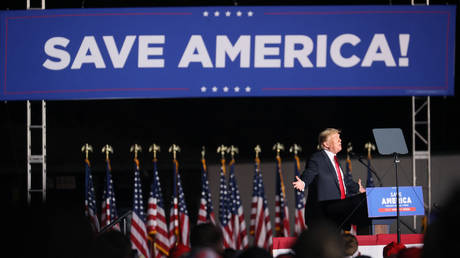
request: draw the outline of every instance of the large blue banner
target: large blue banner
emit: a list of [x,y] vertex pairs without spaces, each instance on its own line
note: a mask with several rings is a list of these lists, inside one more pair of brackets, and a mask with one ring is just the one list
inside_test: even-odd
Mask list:
[[[368,209],[368,213],[369,217],[390,217],[397,216],[397,198],[396,187],[370,187],[366,188]],[[421,186],[416,186],[412,187],[404,186],[399,188],[399,206],[400,216],[424,215],[425,213],[423,195]]]
[[288,96],[377,96],[454,95],[455,6],[273,6],[269,7],[197,7],[175,8],[85,9],[11,11],[0,11],[0,100],[45,100],[128,98],[243,97]]

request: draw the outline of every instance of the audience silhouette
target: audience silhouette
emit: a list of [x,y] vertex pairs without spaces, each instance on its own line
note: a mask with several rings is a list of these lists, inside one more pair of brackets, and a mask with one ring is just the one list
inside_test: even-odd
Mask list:
[[[428,224],[426,233],[424,237],[424,244],[422,252],[422,257],[426,258],[429,257],[452,257],[458,255],[458,245],[460,242],[460,237],[458,233],[460,230],[460,188],[454,188],[449,194],[447,198],[439,208],[436,220],[432,221]],[[459,186],[458,181],[455,185]]]
[[307,230],[304,230],[300,235],[294,244],[292,248],[295,254],[294,257],[298,257],[307,258],[313,257],[318,258],[318,257],[327,258],[344,258],[344,242],[340,233],[334,225],[328,221],[320,221],[314,225]]
[[222,233],[221,229],[217,226],[211,223],[204,223],[196,225],[192,228],[190,237],[191,249],[189,253],[186,257],[193,258],[195,257],[206,258],[222,257],[224,254]]

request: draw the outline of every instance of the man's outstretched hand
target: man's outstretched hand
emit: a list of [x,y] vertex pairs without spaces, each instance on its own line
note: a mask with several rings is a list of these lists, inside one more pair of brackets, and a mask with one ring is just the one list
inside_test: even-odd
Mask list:
[[297,175],[296,177],[296,181],[293,182],[293,184],[294,188],[300,191],[304,191],[305,185],[305,184]]

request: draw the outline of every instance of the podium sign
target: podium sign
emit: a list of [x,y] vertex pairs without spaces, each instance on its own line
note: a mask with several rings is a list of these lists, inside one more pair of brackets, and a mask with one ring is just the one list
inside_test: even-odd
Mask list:
[[[392,217],[396,216],[396,209],[397,205],[396,200],[396,187],[370,187],[366,189],[367,197],[368,213],[370,218],[379,217]],[[399,187],[399,206],[400,216],[425,215],[422,187],[418,186],[413,187],[409,186]]]

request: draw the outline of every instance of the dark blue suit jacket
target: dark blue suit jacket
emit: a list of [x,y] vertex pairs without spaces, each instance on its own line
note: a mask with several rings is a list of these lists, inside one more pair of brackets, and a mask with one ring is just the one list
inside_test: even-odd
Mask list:
[[[309,187],[307,191],[308,192],[305,212],[307,224],[312,220],[324,215],[320,209],[320,202],[331,200],[340,200],[340,191],[338,179],[336,171],[333,165],[324,150],[321,150],[312,154],[304,171],[301,176],[301,180],[305,182],[305,188]],[[353,181],[353,179],[344,175],[344,180],[346,191],[346,195],[349,196],[359,192],[359,184]]]

